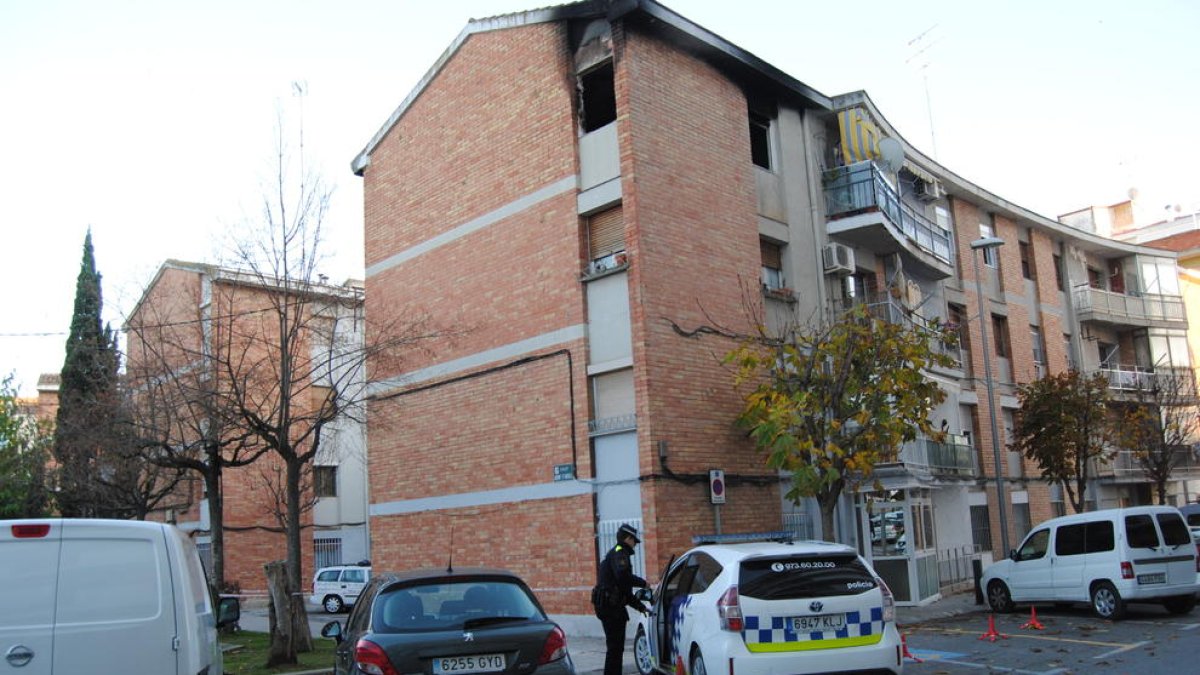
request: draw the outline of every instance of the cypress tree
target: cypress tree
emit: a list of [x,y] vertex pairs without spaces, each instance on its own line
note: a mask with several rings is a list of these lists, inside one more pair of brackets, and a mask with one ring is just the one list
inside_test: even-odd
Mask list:
[[117,374],[119,362],[115,332],[102,322],[101,276],[96,270],[90,228],[84,240],[82,260],[78,277],[71,325],[61,377],[54,443],[54,456],[57,461],[58,509],[63,517],[96,517],[117,515],[105,502],[96,482],[106,470],[103,461],[107,446],[112,442],[118,403]]

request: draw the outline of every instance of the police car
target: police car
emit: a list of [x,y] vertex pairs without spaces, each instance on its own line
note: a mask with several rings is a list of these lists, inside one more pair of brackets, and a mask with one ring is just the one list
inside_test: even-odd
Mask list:
[[668,565],[656,590],[641,596],[651,610],[638,621],[634,658],[640,675],[683,673],[689,675],[748,675],[815,672],[902,673],[903,663],[901,641],[896,627],[894,597],[884,582],[853,548],[835,543],[809,541],[790,543],[765,542],[699,545]]

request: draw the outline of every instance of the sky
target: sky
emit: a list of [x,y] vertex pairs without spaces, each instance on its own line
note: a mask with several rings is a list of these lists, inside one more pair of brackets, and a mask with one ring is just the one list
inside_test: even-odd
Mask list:
[[[254,217],[271,164],[273,130],[281,112],[287,128],[304,130],[304,156],[336,190],[327,222],[326,274],[334,281],[362,276],[362,185],[349,164],[470,19],[537,8],[551,0],[341,1],[282,0],[0,0],[0,288],[0,376],[13,372],[22,395],[33,395],[38,374],[60,371],[85,233],[92,232],[108,322],[117,328],[165,259],[219,263],[225,242]],[[865,90],[905,140],[955,173],[1020,206],[1052,218],[1091,204],[1114,204],[1136,187],[1141,205],[1152,211],[1200,211],[1200,136],[1194,123],[1200,106],[1200,4],[1189,0],[997,0],[987,3],[931,0],[838,2],[671,0],[662,3],[826,95]]]

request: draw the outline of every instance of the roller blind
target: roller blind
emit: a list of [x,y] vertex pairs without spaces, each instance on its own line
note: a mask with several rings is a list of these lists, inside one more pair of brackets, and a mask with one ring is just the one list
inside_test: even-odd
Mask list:
[[776,244],[760,240],[761,262],[762,266],[777,270],[782,269],[781,258],[781,248]]
[[624,227],[622,209],[620,206],[590,216],[588,220],[590,259],[595,260],[625,249],[624,234]]

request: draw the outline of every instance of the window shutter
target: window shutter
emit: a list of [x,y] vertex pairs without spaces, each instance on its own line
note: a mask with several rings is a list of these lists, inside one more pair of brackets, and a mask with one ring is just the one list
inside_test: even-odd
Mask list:
[[761,262],[762,266],[768,268],[778,270],[782,269],[781,258],[781,248],[776,244],[760,240]]
[[588,217],[590,260],[596,260],[617,252],[625,250],[624,233],[623,209],[619,206]]

